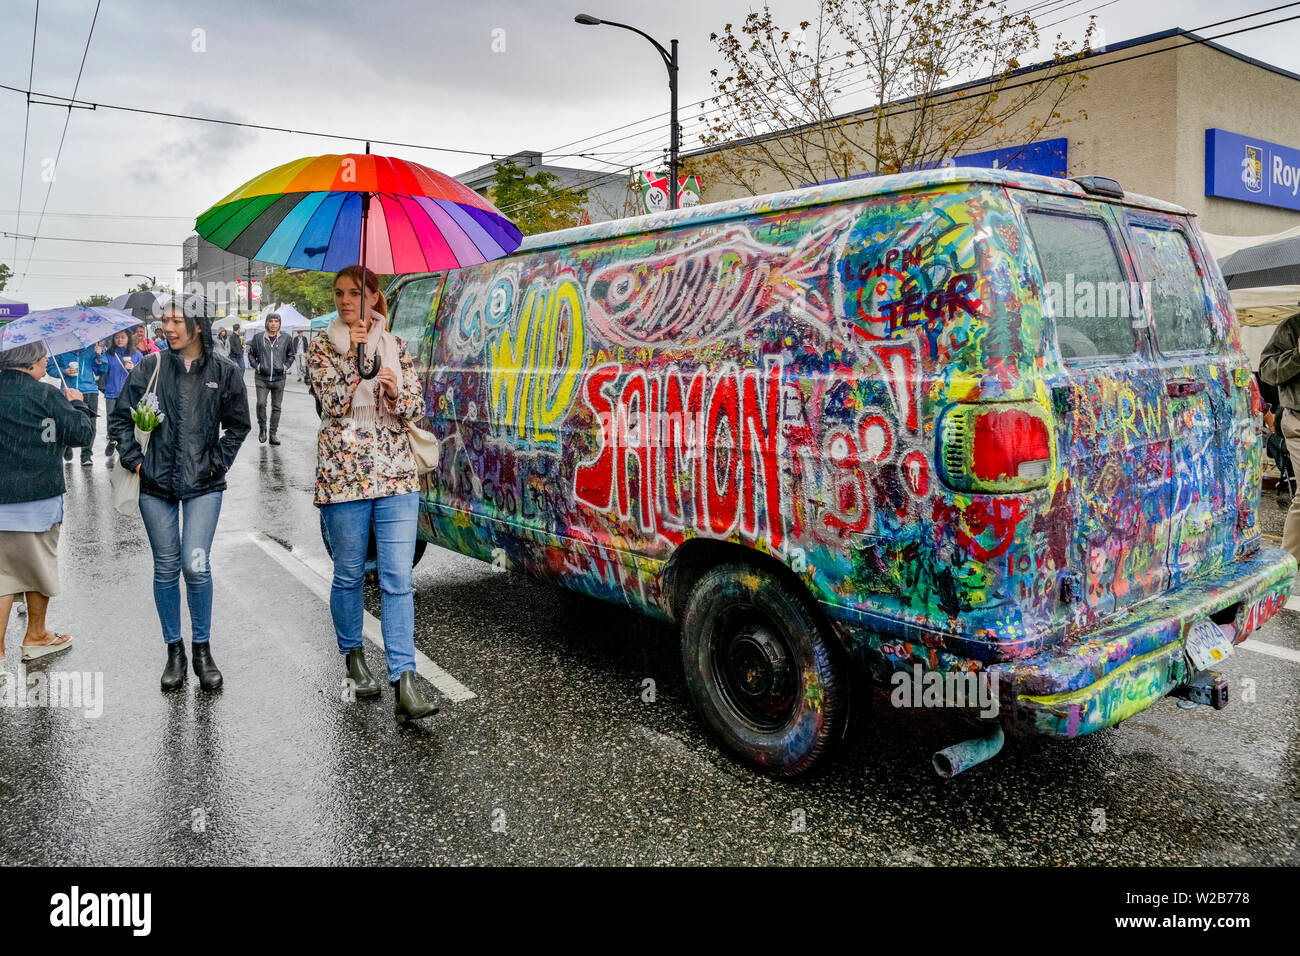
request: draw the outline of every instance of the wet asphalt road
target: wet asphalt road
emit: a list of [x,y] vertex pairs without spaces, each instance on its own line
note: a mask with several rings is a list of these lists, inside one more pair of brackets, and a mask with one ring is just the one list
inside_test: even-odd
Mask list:
[[[735,764],[709,737],[687,701],[673,628],[431,546],[416,571],[417,648],[474,694],[413,729],[394,725],[390,697],[347,703],[327,604],[250,536],[258,531],[290,547],[294,566],[328,568],[311,499],[316,419],[309,398],[295,382],[286,396],[280,448],[257,444],[255,429],[231,473],[212,557],[215,581],[213,652],[227,679],[224,693],[209,698],[193,680],[173,696],[157,689],[165,652],[152,602],[150,553],[140,521],[112,513],[101,429],[93,469],[71,464],[61,549],[63,592],[51,605],[50,626],[74,634],[75,648],[28,671],[102,673],[102,715],[75,709],[0,707],[0,864],[895,864],[1300,864],[1300,663],[1241,649],[1224,665],[1235,699],[1225,711],[1181,711],[1171,699],[1109,731],[1068,743],[1010,741],[999,757],[945,783],[928,769],[931,753],[963,737],[947,715],[877,707],[866,733],[810,779],[780,783]],[[1285,610],[1259,633],[1258,640],[1300,652],[1300,614]],[[8,631],[10,681],[26,678],[19,657],[23,621],[14,613]],[[1265,532],[1280,534],[1281,512],[1266,492],[1261,517]],[[372,668],[382,672],[382,652],[367,645]],[[378,593],[368,586],[367,609],[378,615]],[[656,682],[653,702],[642,700],[645,679]]]

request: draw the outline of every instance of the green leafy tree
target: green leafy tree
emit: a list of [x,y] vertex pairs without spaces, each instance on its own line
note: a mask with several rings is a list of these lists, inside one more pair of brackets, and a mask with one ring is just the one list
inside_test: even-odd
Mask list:
[[77,305],[86,307],[103,306],[107,306],[111,300],[110,296],[102,294],[95,294],[78,300]]
[[8,281],[12,276],[12,271],[7,264],[0,263],[0,292],[6,287]]
[[531,175],[524,169],[509,163],[499,163],[496,168],[491,193],[492,203],[526,235],[568,228],[578,225],[588,203],[588,190],[569,189],[563,186],[558,176],[543,170]]
[[[333,290],[334,273],[311,271],[292,273],[282,266],[270,272],[263,281],[263,304],[289,303],[305,316],[314,317],[334,311]],[[394,276],[381,274],[377,276],[380,289],[386,289]]]

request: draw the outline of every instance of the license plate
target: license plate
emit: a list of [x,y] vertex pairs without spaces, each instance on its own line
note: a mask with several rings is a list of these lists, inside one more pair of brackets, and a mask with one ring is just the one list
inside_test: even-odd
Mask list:
[[1232,653],[1233,646],[1230,640],[1216,623],[1208,620],[1201,620],[1192,625],[1188,632],[1185,642],[1185,652],[1193,671],[1204,670],[1223,660]]

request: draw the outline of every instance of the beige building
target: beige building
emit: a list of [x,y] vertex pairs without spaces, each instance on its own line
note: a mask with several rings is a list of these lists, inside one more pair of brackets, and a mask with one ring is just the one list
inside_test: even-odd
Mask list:
[[[1181,30],[1171,30],[1104,47],[1078,62],[1085,69],[1086,83],[1062,112],[1072,120],[1049,129],[1038,139],[1066,141],[1058,152],[1065,176],[1099,175],[1114,178],[1126,189],[1181,204],[1198,215],[1201,228],[1210,234],[1269,235],[1300,224],[1300,94],[1300,76],[1240,54]],[[708,202],[737,197],[739,189],[705,178],[703,200]],[[1208,129],[1233,135],[1212,134],[1220,161],[1214,187],[1207,185]],[[1258,155],[1254,192],[1243,185],[1247,146]],[[757,191],[788,189],[784,182],[767,175]],[[962,155],[1002,145],[969,143]],[[959,165],[994,165],[987,154]],[[783,133],[763,138],[778,149]],[[703,159],[715,150],[692,152],[688,158]],[[1023,74],[1029,80],[1035,67]]]

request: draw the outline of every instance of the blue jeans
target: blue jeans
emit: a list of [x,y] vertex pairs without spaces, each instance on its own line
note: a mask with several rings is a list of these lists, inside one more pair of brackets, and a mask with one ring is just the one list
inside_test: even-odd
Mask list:
[[152,549],[154,561],[154,596],[165,642],[171,644],[181,641],[179,577],[184,575],[194,643],[206,643],[210,638],[212,595],[210,552],[222,501],[222,492],[214,492],[180,502],[164,500],[142,492],[139,497],[139,506]]
[[363,586],[369,531],[373,525],[376,540],[381,601],[381,625],[390,682],[397,681],[404,671],[415,671],[414,608],[412,573],[418,520],[419,496],[414,493],[319,506],[329,534],[334,563],[330,608],[341,655],[363,646]]

